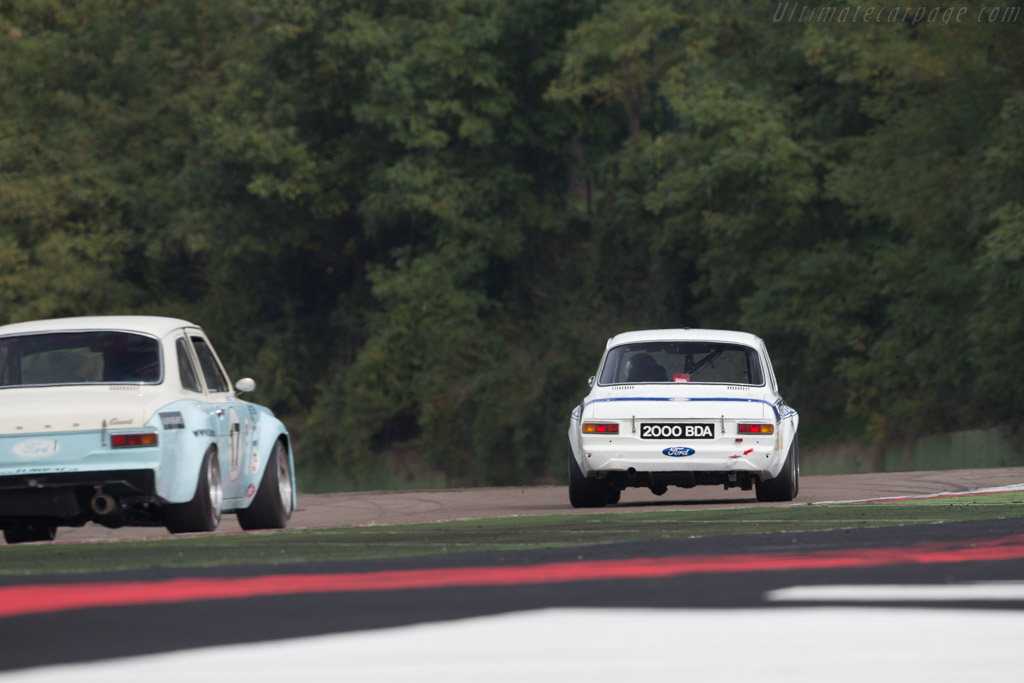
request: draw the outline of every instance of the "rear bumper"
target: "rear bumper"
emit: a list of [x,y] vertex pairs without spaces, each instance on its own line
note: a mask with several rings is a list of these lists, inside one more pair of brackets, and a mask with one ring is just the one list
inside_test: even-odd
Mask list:
[[6,476],[0,476],[0,506],[5,497],[15,490],[30,490],[101,486],[108,490],[127,495],[151,495],[155,493],[155,478],[153,469],[134,469],[85,472],[71,472],[36,474],[22,474]]
[[581,452],[576,454],[581,470],[586,477],[597,477],[619,472],[626,473],[742,472],[770,479],[776,448],[776,437],[747,437],[739,441],[732,436],[714,439],[682,441],[653,439],[644,440],[630,436],[599,437],[583,435],[580,439]]
[[123,502],[135,500],[144,501],[154,498],[155,488],[155,473],[150,469],[85,472],[71,472],[36,474],[20,474],[0,477],[0,525],[9,520],[29,518],[50,520],[55,523],[68,524],[82,523],[94,517],[90,509],[90,501],[97,488],[101,488]]

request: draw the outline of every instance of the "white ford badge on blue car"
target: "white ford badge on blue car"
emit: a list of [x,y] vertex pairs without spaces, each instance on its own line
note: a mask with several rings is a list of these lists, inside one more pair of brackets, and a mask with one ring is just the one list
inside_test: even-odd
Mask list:
[[57,526],[80,526],[90,521],[109,526],[166,526],[172,533],[214,531],[224,512],[235,512],[243,529],[284,528],[295,505],[293,457],[288,431],[269,409],[239,399],[236,394],[255,390],[255,381],[246,377],[232,386],[208,338],[198,326],[180,319],[141,316],[118,316],[57,319],[0,326],[0,526],[8,543],[53,540]]
[[670,329],[627,332],[609,339],[596,376],[591,378],[591,391],[572,414],[568,436],[569,499],[573,507],[596,507],[618,502],[625,487],[645,487],[660,496],[671,486],[719,485],[756,491],[758,501],[787,501],[795,498],[800,487],[797,437],[798,413],[782,401],[764,342],[753,334],[722,330]]

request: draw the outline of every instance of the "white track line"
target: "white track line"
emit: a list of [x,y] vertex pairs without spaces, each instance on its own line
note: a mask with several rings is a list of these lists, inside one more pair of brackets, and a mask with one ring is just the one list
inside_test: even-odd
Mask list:
[[911,500],[922,500],[949,497],[965,497],[977,495],[1018,492],[1024,490],[1024,484],[1015,484],[1006,486],[977,489],[966,491],[946,492],[929,494],[907,495],[851,500],[817,501],[809,502],[804,505],[830,505]]
[[927,585],[856,585],[800,586],[770,591],[764,595],[769,602],[903,602],[1024,601],[1024,582],[986,582],[982,583]]
[[327,636],[211,648],[85,664],[47,667],[1,675],[3,683],[105,683],[134,680],[150,683],[179,683],[184,680],[242,680],[248,683],[291,681],[337,681],[481,683],[569,681],[608,682],[655,680],[864,683],[920,681],[931,683],[1018,679],[1020,675],[1020,635],[1024,630],[1024,612],[1004,610],[849,608],[780,608],[720,610],[596,609],[552,609]]

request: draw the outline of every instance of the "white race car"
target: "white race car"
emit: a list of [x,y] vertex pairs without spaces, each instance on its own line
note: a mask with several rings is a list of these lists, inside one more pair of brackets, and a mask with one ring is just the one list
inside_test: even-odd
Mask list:
[[568,435],[569,498],[573,507],[598,507],[617,502],[626,487],[647,487],[656,495],[663,495],[669,486],[719,485],[750,490],[755,488],[758,501],[790,501],[798,495],[799,480],[797,431],[799,415],[782,400],[763,340],[749,333],[700,329],[668,329],[625,332],[609,339],[596,376],[590,378],[591,391],[572,413]]
[[245,378],[232,385],[203,329],[186,321],[161,317],[123,316],[74,318],[20,323],[0,327],[0,526],[8,543],[53,540],[57,526],[79,526],[91,521],[110,527],[164,525],[173,533],[213,531],[224,513],[235,513],[243,529],[284,528],[295,506],[295,486],[291,440],[284,426],[268,408],[238,399],[238,394],[255,390],[255,381]]

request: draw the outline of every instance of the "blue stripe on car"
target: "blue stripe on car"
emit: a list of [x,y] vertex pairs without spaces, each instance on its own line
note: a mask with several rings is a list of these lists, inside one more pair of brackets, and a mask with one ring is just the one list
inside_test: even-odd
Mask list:
[[661,397],[618,397],[612,398],[595,399],[585,403],[584,407],[594,403],[605,402],[643,401],[686,402],[731,402],[754,403],[761,403],[772,408],[777,421],[784,417],[789,417],[796,414],[796,411],[790,408],[784,416],[780,414],[779,408],[774,404],[764,400],[758,399],[728,398],[693,398],[681,397],[677,398]]

